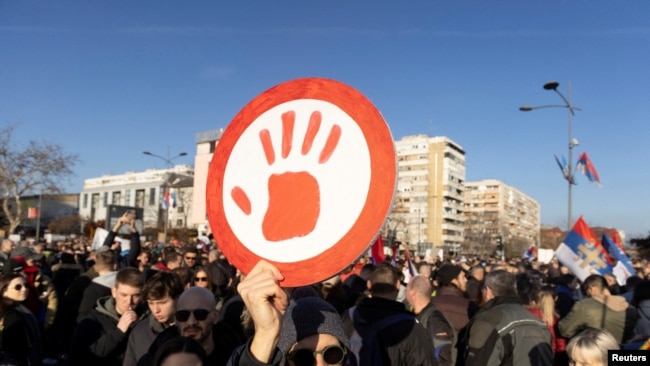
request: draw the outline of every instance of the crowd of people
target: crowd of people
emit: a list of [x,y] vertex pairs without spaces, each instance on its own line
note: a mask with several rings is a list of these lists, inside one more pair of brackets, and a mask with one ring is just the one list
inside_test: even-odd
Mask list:
[[[549,265],[526,260],[503,261],[489,258],[440,259],[415,256],[411,266],[400,254],[376,264],[366,255],[340,273],[319,283],[292,289],[282,287],[283,275],[272,263],[261,261],[245,276],[224,257],[215,242],[141,243],[133,218],[126,215],[119,219],[100,248],[93,251],[80,241],[46,243],[2,239],[0,250],[0,365],[123,365],[127,366],[214,365],[352,365],[563,365],[576,364],[607,365],[607,350],[640,348],[650,340],[650,263],[636,262],[638,272],[627,279],[625,286],[619,286],[614,276],[591,275],[582,282],[554,259]],[[116,235],[123,226],[129,227],[130,250],[123,253]]]

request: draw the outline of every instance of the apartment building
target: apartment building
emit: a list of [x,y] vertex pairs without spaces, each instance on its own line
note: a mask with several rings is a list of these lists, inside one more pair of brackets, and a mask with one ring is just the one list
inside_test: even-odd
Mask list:
[[[79,200],[79,213],[82,218],[94,221],[107,219],[109,205],[137,207],[143,209],[143,227],[163,227],[167,215],[167,228],[186,227],[192,220],[194,168],[187,165],[178,165],[171,168],[163,169],[149,169],[143,172],[129,172],[118,175],[107,175],[97,178],[86,179]],[[163,192],[166,188],[170,190],[170,194],[175,197],[175,207],[170,207],[166,213],[162,207]]]
[[538,202],[521,191],[498,180],[490,179],[474,182],[465,182],[464,200],[465,204],[465,226],[464,231],[466,248],[470,253],[479,254],[490,254],[496,249],[498,237],[502,237],[503,242],[515,252],[524,251],[533,244],[539,247],[540,239],[541,219],[540,206]]
[[459,252],[463,239],[463,224],[465,217],[463,213],[463,183],[465,179],[465,152],[460,145],[444,136],[431,137],[424,135],[405,136],[394,144],[397,153],[398,175],[397,190],[393,207],[387,221],[386,231],[390,239],[402,242],[420,254],[425,254],[427,249],[437,250],[441,248],[448,252]]
[[199,229],[202,233],[210,232],[206,207],[206,199],[207,179],[211,160],[217,144],[224,132],[224,128],[220,128],[196,133],[196,142],[197,148],[194,160],[195,173],[193,203],[194,201],[191,226]]

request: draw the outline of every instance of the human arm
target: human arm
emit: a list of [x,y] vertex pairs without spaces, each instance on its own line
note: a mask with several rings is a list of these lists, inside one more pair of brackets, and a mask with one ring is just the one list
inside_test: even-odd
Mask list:
[[579,302],[576,302],[567,315],[558,322],[557,326],[561,336],[568,339],[571,338],[581,330],[586,324],[585,324],[583,304]]
[[135,224],[135,217],[130,217],[129,221],[131,238],[130,239],[130,248],[128,253],[125,259],[128,267],[137,267],[137,258],[140,254],[141,246],[140,236]]
[[288,306],[288,296],[279,285],[279,281],[284,279],[278,269],[271,264],[263,260],[258,262],[246,277],[238,286],[238,290],[255,325],[255,333],[248,349],[252,358],[264,364],[271,362],[278,351],[277,348],[283,316]]

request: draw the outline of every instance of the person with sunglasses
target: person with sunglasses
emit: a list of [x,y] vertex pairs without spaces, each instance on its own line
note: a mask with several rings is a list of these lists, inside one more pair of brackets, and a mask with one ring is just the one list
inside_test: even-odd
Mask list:
[[213,293],[206,289],[194,286],[185,290],[178,299],[174,316],[175,320],[175,325],[167,329],[158,335],[149,349],[148,353],[138,360],[137,366],[144,366],[149,365],[153,357],[163,344],[175,338],[184,337],[192,338],[202,346],[208,356],[209,364],[214,366],[225,365],[229,357],[236,348],[245,343],[245,336],[224,322],[218,321],[216,311],[216,303]]
[[7,362],[12,361],[19,365],[41,365],[43,355],[40,330],[36,319],[29,309],[21,303],[27,298],[28,290],[26,280],[18,273],[0,276],[0,361]]
[[201,257],[200,257],[198,249],[194,247],[189,247],[191,248],[186,249],[184,253],[183,254],[183,260],[184,266],[185,266],[193,270],[195,270],[201,267]]
[[309,287],[296,289],[293,294],[293,299],[289,303],[288,296],[278,283],[284,278],[276,267],[265,261],[259,261],[237,288],[255,325],[255,333],[249,342],[236,350],[229,361],[228,366],[241,366],[265,364],[277,366],[356,365],[356,360],[349,350],[348,339],[343,331],[341,319],[335,308],[319,297],[315,289]]

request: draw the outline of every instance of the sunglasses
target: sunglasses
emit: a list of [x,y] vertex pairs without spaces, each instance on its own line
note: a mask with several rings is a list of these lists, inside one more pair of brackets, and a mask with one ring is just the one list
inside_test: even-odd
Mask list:
[[17,291],[21,291],[25,286],[21,284],[18,284],[14,286],[13,289]]
[[288,359],[293,362],[297,366],[313,366],[316,362],[316,354],[322,354],[325,363],[329,365],[338,365],[342,363],[347,353],[345,349],[337,345],[332,346],[329,346],[320,351],[313,351],[306,349],[300,349],[292,351],[288,355]]
[[206,320],[211,310],[201,309],[195,309],[193,310],[179,310],[175,312],[175,320],[182,322],[186,322],[189,318],[192,313],[197,321],[202,321]]
[[190,257],[186,256],[185,259],[186,260],[195,260],[198,258],[196,257]]
[[194,278],[195,282],[207,282],[207,277],[196,277]]

